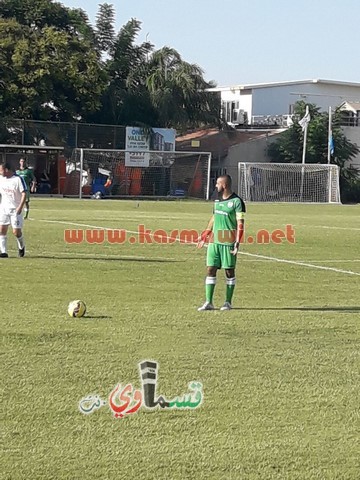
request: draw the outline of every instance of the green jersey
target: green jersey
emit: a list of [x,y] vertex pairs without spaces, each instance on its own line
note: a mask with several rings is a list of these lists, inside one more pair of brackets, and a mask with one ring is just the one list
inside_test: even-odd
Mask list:
[[215,203],[213,213],[214,216],[213,231],[214,236],[213,243],[227,245],[233,245],[236,240],[237,226],[237,221],[243,219],[246,211],[245,204],[243,200],[237,195],[234,192],[230,197],[225,200],[215,200]]
[[22,177],[26,184],[28,190],[30,193],[30,187],[35,178],[33,171],[34,170],[28,169],[30,168],[26,168],[22,170],[20,170],[20,169],[16,171],[16,174],[21,177]]

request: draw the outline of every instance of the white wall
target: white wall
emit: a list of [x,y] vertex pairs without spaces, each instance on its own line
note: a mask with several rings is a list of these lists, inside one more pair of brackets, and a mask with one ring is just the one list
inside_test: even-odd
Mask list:
[[253,114],[252,111],[253,111],[252,106],[252,94],[250,93],[246,93],[248,94],[241,94],[240,99],[240,109],[243,109],[248,115],[248,120],[250,124],[251,122],[251,118]]
[[[353,101],[360,98],[360,87],[309,83],[307,84],[300,84],[257,88],[253,89],[253,104],[252,102],[253,111],[252,115],[280,115],[289,113],[289,105],[293,104],[302,99],[306,102],[315,104],[323,110],[328,110],[328,106],[336,107],[346,100]],[[297,95],[301,93],[304,96]]]
[[252,114],[252,93],[242,93],[238,90],[233,91],[229,90],[221,91],[221,100],[225,102],[234,102],[239,101],[239,109],[247,112],[249,120],[250,121]]
[[275,134],[267,137],[265,133],[264,137],[256,138],[240,144],[230,147],[227,156],[223,161],[221,166],[226,169],[227,173],[232,176],[234,191],[237,192],[238,182],[238,163],[241,162],[260,162],[258,163],[270,162],[270,159],[267,154],[268,145],[277,140],[279,134]]
[[299,84],[254,88],[250,90],[243,91],[238,89],[229,89],[221,91],[221,100],[226,102],[235,101],[239,101],[239,108],[246,111],[250,120],[252,116],[261,115],[282,115],[290,113],[289,106],[294,104],[299,100],[315,104],[323,110],[327,111],[329,106],[336,107],[346,100],[351,101],[360,101],[360,87],[352,86],[317,83],[308,83],[306,84]]

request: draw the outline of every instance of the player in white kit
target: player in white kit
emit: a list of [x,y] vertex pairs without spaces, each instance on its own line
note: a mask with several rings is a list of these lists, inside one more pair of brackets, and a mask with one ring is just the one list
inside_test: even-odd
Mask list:
[[10,224],[18,244],[19,256],[24,258],[25,252],[25,246],[22,232],[23,220],[22,212],[26,199],[26,195],[27,187],[23,179],[19,176],[15,174],[10,165],[6,162],[0,163],[0,193],[1,197],[0,208],[0,258],[8,258],[7,247],[7,231]]

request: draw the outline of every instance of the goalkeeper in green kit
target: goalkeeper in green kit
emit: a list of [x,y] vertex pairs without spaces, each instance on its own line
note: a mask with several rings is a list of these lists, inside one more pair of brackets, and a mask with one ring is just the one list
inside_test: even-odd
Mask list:
[[25,159],[21,158],[19,162],[19,168],[16,172],[17,175],[23,178],[27,187],[26,196],[25,208],[24,209],[25,214],[24,219],[28,218],[29,211],[30,195],[30,191],[33,192],[36,185],[36,181],[35,176],[32,169],[28,168],[27,164]]
[[213,234],[213,238],[209,242],[207,252],[207,275],[205,283],[206,289],[206,300],[203,306],[197,309],[201,311],[214,310],[213,301],[213,296],[216,283],[216,278],[217,270],[223,268],[226,276],[226,299],[224,304],[220,310],[231,310],[232,306],[232,299],[235,286],[235,269],[238,250],[244,231],[244,216],[246,211],[245,204],[241,198],[232,191],[231,186],[231,177],[228,175],[218,177],[216,184],[216,189],[220,198],[215,201],[213,213],[207,228],[201,235],[198,242],[198,246],[200,249]]

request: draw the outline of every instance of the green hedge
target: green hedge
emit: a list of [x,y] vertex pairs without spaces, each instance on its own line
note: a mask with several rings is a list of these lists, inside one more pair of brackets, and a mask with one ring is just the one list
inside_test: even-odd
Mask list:
[[360,203],[360,180],[357,180],[350,183],[347,183],[342,186],[341,191],[341,199],[342,203]]

